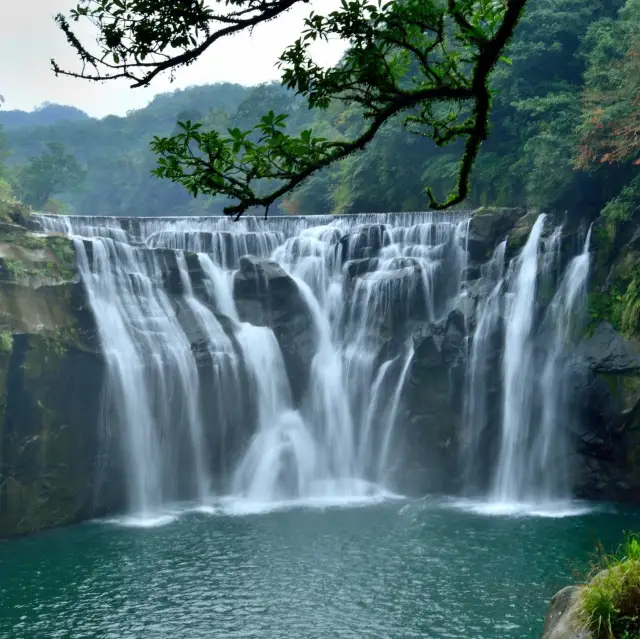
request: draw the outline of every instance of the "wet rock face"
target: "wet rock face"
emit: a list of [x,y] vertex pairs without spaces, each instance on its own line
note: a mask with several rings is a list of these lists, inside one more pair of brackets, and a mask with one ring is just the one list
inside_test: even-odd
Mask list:
[[640,350],[622,337],[608,322],[602,322],[596,329],[591,337],[582,343],[579,352],[591,370],[597,373],[617,375],[640,375]]
[[[122,505],[122,471],[101,457],[102,445],[109,437],[98,428],[101,414],[104,365],[93,320],[84,289],[76,276],[73,244],[67,237],[34,235],[22,227],[3,225],[0,229],[0,417],[0,538],[34,531],[83,519]],[[102,481],[106,489],[99,490]]]
[[279,343],[287,371],[294,401],[299,404],[302,400],[308,384],[312,360],[316,352],[317,339],[313,318],[297,284],[276,262],[254,257],[243,257],[240,262],[240,270],[236,273],[234,281],[234,298],[240,319],[258,326],[266,326],[272,329]]
[[590,337],[584,340],[576,350],[574,368],[579,369],[572,392],[580,414],[579,431],[574,434],[575,448],[579,454],[574,484],[578,496],[589,499],[637,503],[640,498],[640,375],[638,371],[639,358],[637,348],[634,344],[626,340],[608,323],[601,323]]
[[343,263],[349,260],[357,260],[377,257],[382,247],[389,244],[389,238],[386,233],[386,226],[382,224],[363,225],[353,232],[345,235],[338,241],[338,248]]

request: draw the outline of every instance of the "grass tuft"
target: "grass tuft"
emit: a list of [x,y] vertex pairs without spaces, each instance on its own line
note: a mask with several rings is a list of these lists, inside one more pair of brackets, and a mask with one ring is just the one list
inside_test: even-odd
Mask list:
[[598,560],[592,565],[591,580],[582,590],[580,612],[581,620],[597,639],[640,639],[640,535],[628,535],[624,543],[615,554],[609,555],[602,552]]

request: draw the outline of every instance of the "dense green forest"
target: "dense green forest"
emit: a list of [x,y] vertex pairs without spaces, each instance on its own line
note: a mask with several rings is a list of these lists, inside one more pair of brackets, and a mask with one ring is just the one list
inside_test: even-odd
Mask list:
[[[472,180],[472,194],[465,206],[496,205],[524,205],[594,217],[602,210],[615,221],[630,217],[640,202],[640,0],[532,0],[509,52],[509,59],[493,75],[494,100],[489,141],[483,146]],[[222,198],[191,198],[181,187],[151,175],[157,161],[148,146],[154,136],[174,133],[177,121],[192,120],[222,131],[231,127],[250,128],[268,110],[289,114],[289,126],[296,130],[308,127],[326,138],[357,132],[363,123],[357,111],[334,105],[327,110],[309,110],[303,100],[276,84],[248,88],[233,84],[218,84],[181,90],[157,96],[146,108],[131,112],[126,117],[86,118],[72,110],[49,113],[49,122],[38,112],[21,116],[1,110],[0,169],[5,188],[33,207],[75,213],[141,216],[219,214],[226,203]],[[306,214],[425,209],[428,201],[424,187],[431,184],[439,195],[446,194],[454,182],[462,149],[453,145],[438,149],[429,138],[411,134],[400,123],[388,123],[365,151],[312,177],[271,213]]]

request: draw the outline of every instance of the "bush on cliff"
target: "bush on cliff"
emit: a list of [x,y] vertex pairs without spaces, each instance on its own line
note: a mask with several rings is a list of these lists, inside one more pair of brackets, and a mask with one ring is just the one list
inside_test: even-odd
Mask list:
[[594,576],[582,591],[580,607],[580,617],[596,639],[640,639],[640,535],[629,536],[615,555],[603,555],[602,559],[594,565]]
[[16,199],[13,194],[11,186],[6,180],[0,178],[0,221],[15,223],[20,223],[25,220],[31,212],[30,207]]

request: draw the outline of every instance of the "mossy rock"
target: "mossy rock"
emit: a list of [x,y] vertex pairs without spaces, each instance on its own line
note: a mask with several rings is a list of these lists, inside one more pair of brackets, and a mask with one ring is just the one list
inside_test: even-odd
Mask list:
[[37,286],[71,281],[76,273],[75,252],[72,241],[69,237],[53,234],[45,235],[31,232],[25,228],[19,225],[0,222],[0,280],[32,286]]

